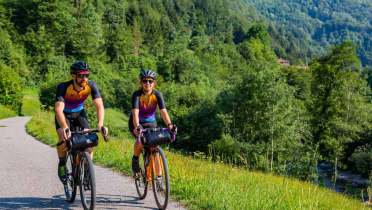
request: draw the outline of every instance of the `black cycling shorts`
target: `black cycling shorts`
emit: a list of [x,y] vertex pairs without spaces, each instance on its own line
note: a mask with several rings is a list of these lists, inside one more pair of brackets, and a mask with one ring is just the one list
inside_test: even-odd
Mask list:
[[[84,129],[88,129],[90,128],[86,113],[84,109],[79,112],[74,113],[70,113],[64,112],[64,116],[65,114],[67,124],[70,129],[71,130],[75,130],[76,127],[80,127]],[[61,128],[57,121],[56,116],[55,119],[55,125],[56,129],[57,129]]]

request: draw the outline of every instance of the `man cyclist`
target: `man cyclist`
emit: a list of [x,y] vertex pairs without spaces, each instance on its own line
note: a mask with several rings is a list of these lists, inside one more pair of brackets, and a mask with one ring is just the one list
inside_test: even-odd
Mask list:
[[[78,119],[73,121],[77,121],[83,129],[89,129],[89,125],[84,107],[84,101],[91,95],[96,108],[98,123],[98,128],[101,132],[103,136],[107,136],[107,129],[103,127],[104,117],[104,105],[99,91],[95,82],[91,81],[88,79],[90,71],[88,64],[83,61],[77,61],[71,65],[70,70],[72,78],[70,81],[61,83],[57,86],[57,90],[55,102],[55,123],[56,129],[59,139],[57,146],[57,151],[59,160],[58,167],[58,175],[63,184],[66,180],[65,174],[66,166],[67,147],[66,142],[71,136],[70,127],[75,125],[71,125],[70,119]],[[88,150],[91,154],[91,149]]]
[[[140,72],[139,76],[140,82],[140,86],[139,90],[135,91],[132,96],[132,108],[130,117],[129,122],[129,129],[132,134],[137,137],[142,128],[150,128],[157,127],[157,123],[155,118],[157,107],[159,107],[161,116],[164,122],[171,131],[177,128],[171,123],[170,118],[166,109],[164,100],[161,92],[155,89],[156,83],[156,73],[151,70],[144,69]],[[134,145],[134,154],[132,158],[132,168],[133,174],[137,174],[140,170],[139,163],[139,157],[143,149],[143,145],[140,141],[136,141]]]

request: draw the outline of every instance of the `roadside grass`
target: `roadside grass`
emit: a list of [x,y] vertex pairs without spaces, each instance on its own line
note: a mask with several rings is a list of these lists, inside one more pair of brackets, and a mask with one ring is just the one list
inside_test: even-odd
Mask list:
[[36,89],[25,89],[23,92],[24,95],[22,101],[21,113],[20,114],[24,116],[31,116],[37,113],[40,109],[41,108],[41,104],[38,98],[38,90]]
[[[197,159],[166,150],[170,170],[171,182],[171,196],[185,205],[190,209],[292,209],[322,209],[326,210],[335,209],[353,209],[358,210],[369,209],[359,201],[311,184],[288,178],[255,172],[248,171],[244,169],[234,167],[221,163],[214,163],[208,160]],[[114,137],[107,143],[100,141],[99,146],[95,148],[94,159],[96,163],[112,168],[125,174],[130,175],[131,167],[131,159],[133,148],[133,141],[129,138],[118,138]],[[55,145],[57,137],[55,133],[54,124],[54,114],[42,111],[35,114],[27,126],[27,130],[33,135],[44,142],[51,145]],[[110,114],[105,115],[108,119]],[[128,135],[123,132],[122,136]],[[117,113],[113,111],[110,113]]]
[[9,117],[13,117],[17,116],[17,113],[16,112],[1,104],[0,105],[0,119],[8,118]]
[[31,120],[27,123],[26,128],[27,132],[33,136],[46,144],[54,146],[58,141],[58,137],[56,131],[54,127],[54,114],[51,112],[41,111],[37,111],[39,112],[34,113]]
[[[180,202],[190,209],[252,209],[305,210],[317,209],[332,210],[353,210],[370,209],[357,200],[345,196],[324,188],[306,182],[302,182],[297,180],[258,172],[247,171],[246,169],[234,167],[223,163],[214,163],[207,159],[198,159],[187,156],[165,149],[170,171],[171,183],[171,197]],[[118,111],[111,109],[106,109],[106,123],[109,127],[110,133],[114,135],[107,144],[101,139],[98,146],[94,149],[94,161],[99,164],[113,169],[127,175],[131,175],[131,159],[133,152],[133,140],[127,130],[127,116]],[[27,125],[27,131],[38,139],[47,144],[54,146],[57,142],[57,137],[54,126],[54,114],[50,112],[40,111],[35,112],[36,106],[31,109],[33,116],[31,120]]]
[[105,127],[106,125],[109,129],[109,134],[118,138],[129,138],[130,136],[129,132],[122,132],[128,129],[128,116],[124,115],[123,113],[119,111],[114,109],[108,108],[109,109],[105,109]]

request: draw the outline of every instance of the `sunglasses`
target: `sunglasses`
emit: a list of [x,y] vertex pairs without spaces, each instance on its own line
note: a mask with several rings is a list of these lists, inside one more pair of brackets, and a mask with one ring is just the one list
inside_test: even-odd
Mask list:
[[85,78],[89,78],[89,74],[76,74],[77,78],[81,79]]
[[151,84],[155,81],[153,80],[142,80],[142,83],[145,84]]

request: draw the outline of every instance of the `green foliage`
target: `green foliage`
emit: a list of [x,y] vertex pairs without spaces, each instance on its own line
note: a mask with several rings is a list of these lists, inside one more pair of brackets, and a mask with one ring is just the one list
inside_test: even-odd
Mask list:
[[85,59],[89,57],[100,57],[103,53],[102,49],[104,41],[103,37],[103,33],[101,25],[101,16],[97,13],[96,9],[90,1],[82,1],[76,11],[77,15],[76,24],[73,28],[74,29],[71,36],[72,46],[72,53],[75,57]]
[[251,40],[243,42],[240,46],[239,50],[241,55],[248,61],[246,62],[255,63],[262,61],[275,62],[275,55],[270,48],[270,47],[264,44],[258,39],[251,39]]
[[30,73],[25,61],[24,54],[21,47],[13,43],[8,32],[1,29],[0,30],[0,62],[10,67],[16,72],[21,75],[22,75],[22,82],[26,82],[27,78],[28,78]]
[[47,144],[54,146],[58,143],[58,138],[56,130],[54,126],[54,113],[50,112],[40,111],[39,112],[33,113],[32,118],[28,124],[27,122],[26,129],[28,133],[29,133],[36,138]]
[[21,113],[20,114],[24,116],[31,116],[40,111],[41,107],[41,102],[40,104],[39,98],[38,89],[25,89],[27,90],[23,90],[23,98],[22,102]]
[[[240,164],[247,164],[248,167],[269,170],[273,170],[282,173],[294,172],[293,168],[303,165],[302,171],[308,171],[303,174],[305,178],[311,174],[307,173],[314,167],[314,163],[310,157],[316,153],[311,149],[309,141],[310,136],[306,129],[305,107],[299,108],[294,97],[294,91],[285,81],[280,72],[278,67],[273,65],[269,66],[261,65],[263,66],[247,69],[240,82],[230,90],[222,93],[219,97],[218,106],[222,115],[219,115],[223,122],[223,129],[235,139],[240,142],[239,150],[239,154],[243,160]],[[225,146],[229,148],[228,140],[218,140],[216,145],[226,144]],[[285,168],[289,164],[291,169]]]
[[9,106],[18,113],[20,110],[22,97],[21,80],[21,79],[17,72],[16,72],[10,67],[0,62],[0,102],[1,104]]
[[225,161],[229,159],[231,163],[239,163],[239,162],[235,160],[239,160],[240,154],[240,146],[236,140],[231,136],[228,134],[223,134],[221,138],[212,142],[209,146],[210,152],[214,158],[219,159]]
[[[371,35],[372,26],[370,22],[372,18],[372,6],[371,1],[357,0],[346,0],[342,1],[336,0],[327,1],[311,0],[283,0],[279,1],[267,0],[243,0],[254,7],[269,20],[272,22],[270,33],[274,38],[274,45],[277,50],[278,55],[282,57],[288,57],[296,61],[299,55],[302,62],[307,62],[307,58],[313,57],[318,57],[323,54],[329,46],[341,43],[348,40],[358,44],[358,54],[364,66],[372,65],[372,47],[371,43],[372,39]],[[279,48],[283,48],[281,53]]]
[[[254,172],[250,172],[244,169],[233,167],[220,163],[214,163],[207,160],[200,160],[166,151],[170,172],[170,177],[172,192],[171,194],[174,199],[179,200],[190,209],[257,209],[262,208],[273,209],[277,208],[282,209],[365,209],[367,208],[359,201],[342,196],[336,193],[323,188],[316,187],[309,183],[302,182],[292,179]],[[109,142],[105,144],[102,140],[94,150],[94,161],[105,166],[113,168],[123,173],[127,174],[131,173],[130,161],[132,156],[132,151],[133,141],[126,139],[113,139]],[[27,131],[49,145],[55,145],[57,138],[55,130],[53,126],[53,114],[45,112],[34,113],[33,119],[27,124]]]
[[355,141],[359,139],[361,133],[366,131],[370,125],[370,120],[369,116],[371,112],[371,107],[367,102],[368,91],[366,82],[361,76],[359,72],[359,62],[356,56],[355,49],[348,42],[337,47],[328,55],[318,60],[311,65],[314,73],[314,80],[312,86],[312,94],[314,98],[313,111],[314,116],[313,123],[314,141],[319,142],[322,146],[322,155],[337,162],[337,158],[342,157],[347,143]]
[[0,119],[2,119],[16,116],[17,115],[16,112],[15,112],[12,110],[3,105],[0,104]]
[[129,120],[128,116],[117,110],[112,109],[108,108],[110,109],[105,109],[105,126],[107,126],[109,130],[110,136],[113,136],[121,138],[127,137],[127,138],[132,134],[129,134],[128,121]]
[[[102,94],[108,117],[108,124],[114,135],[128,135],[119,128],[127,129],[126,115],[131,111],[131,94],[139,88],[138,74],[140,68],[149,68],[158,72],[157,87],[164,95],[167,108],[174,123],[178,125],[180,131],[175,147],[184,151],[211,154],[214,160],[228,161],[248,168],[268,170],[305,179],[311,177],[317,160],[322,156],[327,159],[342,155],[347,148],[349,157],[353,151],[346,143],[362,142],[359,136],[364,136],[372,124],[366,117],[371,115],[371,109],[364,96],[369,95],[362,79],[369,79],[369,70],[362,71],[353,44],[349,43],[333,49],[332,53],[317,60],[310,69],[305,66],[280,67],[276,65],[277,59],[275,54],[296,60],[300,60],[324,52],[318,43],[326,45],[340,41],[338,37],[351,36],[350,40],[361,40],[365,32],[348,33],[356,24],[347,25],[343,34],[338,33],[340,28],[336,27],[330,40],[323,36],[317,44],[311,41],[318,39],[316,34],[329,34],[328,27],[335,17],[329,17],[327,12],[318,13],[320,4],[326,8],[334,8],[333,0],[328,4],[320,2],[311,6],[315,11],[310,13],[317,17],[295,22],[293,30],[263,22],[252,7],[242,1],[212,0],[146,1],[107,0],[103,1],[47,1],[33,0],[27,1],[1,0],[0,5],[0,58],[1,68],[0,91],[4,91],[3,87],[17,91],[0,95],[10,103],[20,103],[14,92],[20,92],[25,85],[40,88],[39,95],[42,105],[49,109],[54,106],[56,85],[70,79],[69,68],[72,62],[83,58],[91,67],[90,79],[96,82]],[[89,98],[85,104],[92,127],[96,126],[96,109]],[[39,105],[30,98],[24,98],[23,114],[35,112]],[[298,20],[296,16],[280,13],[290,21]],[[348,20],[347,15],[337,13],[339,21]],[[354,9],[360,7],[357,3],[349,17],[356,19]],[[318,29],[322,23],[327,24],[324,33]],[[115,166],[128,168],[121,163],[115,163]],[[369,48],[361,52],[368,57]],[[268,0],[260,3],[279,4]],[[288,10],[295,1],[289,1]],[[368,15],[363,8],[360,14]],[[279,10],[274,7],[272,15]],[[366,31],[371,27],[365,24]],[[118,110],[125,113],[120,116]],[[366,78],[360,77],[361,72]]]
[[352,155],[349,159],[349,160],[353,166],[353,169],[357,172],[365,176],[367,178],[372,169],[372,150],[371,145],[366,145],[366,146],[358,148]]

